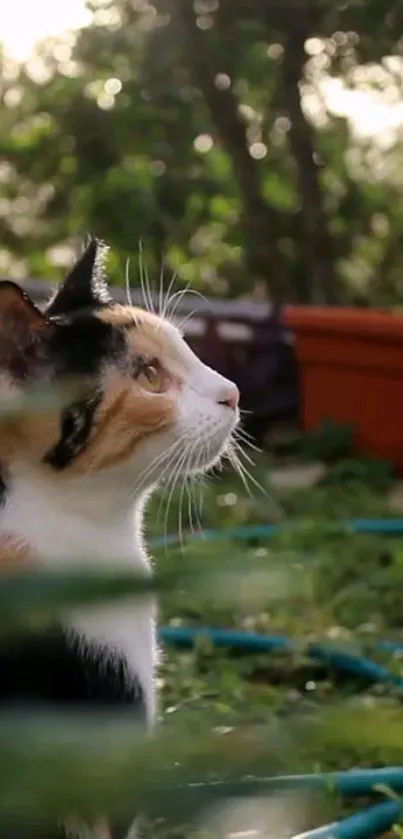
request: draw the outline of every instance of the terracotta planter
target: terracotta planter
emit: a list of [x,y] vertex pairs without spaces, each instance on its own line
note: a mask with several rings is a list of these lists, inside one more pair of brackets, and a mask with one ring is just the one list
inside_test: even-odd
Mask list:
[[355,425],[357,433],[356,441],[358,449],[365,453],[388,459],[403,473],[403,317],[383,312],[336,308],[306,307],[286,307],[284,314],[285,322],[295,334],[297,356],[300,368],[303,423],[306,430],[314,428],[324,420],[330,418],[337,422],[349,422]]

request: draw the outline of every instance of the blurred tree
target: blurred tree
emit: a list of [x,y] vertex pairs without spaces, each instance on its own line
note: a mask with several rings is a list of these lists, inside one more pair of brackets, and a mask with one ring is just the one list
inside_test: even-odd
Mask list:
[[[25,66],[18,67],[0,53],[1,74],[0,169],[0,272],[55,277],[70,260],[78,237],[89,230],[103,236],[117,248],[110,261],[116,281],[122,282],[125,261],[143,239],[145,260],[151,277],[179,270],[180,280],[200,286],[209,294],[232,295],[250,292],[264,280],[272,297],[303,302],[388,302],[402,299],[400,228],[401,221],[399,125],[389,143],[356,138],[344,119],[328,112],[322,84],[337,76],[349,89],[377,90],[391,106],[402,92],[403,66],[397,58],[403,21],[402,3],[389,0],[382,7],[374,0],[247,0],[94,0],[92,25],[62,42],[49,40]],[[130,276],[135,284],[139,270],[134,259]]]

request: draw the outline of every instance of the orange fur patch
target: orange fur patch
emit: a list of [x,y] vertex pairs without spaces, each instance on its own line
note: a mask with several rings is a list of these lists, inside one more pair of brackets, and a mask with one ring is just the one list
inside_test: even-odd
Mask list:
[[[142,437],[172,424],[175,420],[174,401],[168,394],[155,394],[144,391],[130,376],[111,370],[105,374],[103,383],[104,397],[98,409],[93,430],[87,445],[81,454],[76,457],[64,474],[75,473],[83,474],[93,469],[97,470],[120,463],[131,455],[137,443]],[[58,443],[60,435],[60,416],[58,412],[26,412],[23,416],[0,421],[0,460],[5,467],[18,457],[22,457],[33,464],[38,464],[48,450]]]
[[104,378],[105,396],[98,410],[96,424],[92,435],[86,448],[71,464],[70,471],[83,473],[91,470],[104,468],[115,465],[130,457],[139,441],[147,435],[172,425],[175,420],[175,407],[172,398],[165,394],[157,395],[143,391],[129,376],[111,371]]
[[[45,403],[42,409],[38,400],[38,409],[28,409],[8,415],[0,416],[0,463],[5,467],[19,456],[31,463],[38,463],[49,449],[56,445],[60,437],[61,404],[66,405],[83,395],[84,391],[77,383],[64,386],[63,399],[55,400],[55,408],[50,408]],[[0,399],[3,395],[2,384],[0,381]],[[7,389],[5,393],[7,397]]]
[[120,327],[129,327],[137,323],[142,323],[150,318],[157,317],[144,310],[134,307],[115,304],[111,307],[102,309],[97,312],[97,317],[101,320],[113,326]]
[[19,456],[31,463],[36,463],[41,460],[48,449],[56,444],[60,436],[60,414],[47,411],[26,413],[22,416],[4,420],[0,422],[0,461],[5,467]]
[[164,321],[156,314],[135,307],[115,306],[109,309],[101,310],[97,315],[102,321],[115,325],[128,328],[127,340],[128,348],[135,354],[143,355],[150,360],[155,358],[159,360],[162,365],[168,368],[170,373],[179,378],[183,378],[183,357],[167,330],[163,328]]

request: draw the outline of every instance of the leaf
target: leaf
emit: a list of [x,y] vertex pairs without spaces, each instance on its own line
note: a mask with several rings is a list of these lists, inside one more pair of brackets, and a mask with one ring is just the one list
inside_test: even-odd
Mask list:
[[0,632],[8,632],[13,629],[52,618],[63,609],[95,606],[106,601],[125,599],[144,596],[157,592],[185,596],[193,592],[199,597],[209,597],[220,604],[261,600],[262,592],[273,599],[289,597],[294,572],[293,585],[300,585],[301,575],[290,569],[271,568],[267,561],[256,559],[245,565],[243,555],[237,555],[222,568],[204,568],[203,556],[188,562],[186,568],[172,567],[159,569],[153,577],[134,571],[114,569],[115,560],[111,557],[109,568],[100,570],[87,569],[83,558],[83,569],[77,572],[67,570],[43,570],[3,571],[0,580]]
[[[36,825],[41,826],[57,821],[63,814],[79,813],[88,818],[102,812],[131,818],[138,812],[166,818],[175,823],[194,816],[203,806],[223,794],[219,786],[199,783],[218,775],[232,779],[225,791],[240,791],[240,783],[231,784],[246,774],[266,773],[283,767],[290,743],[285,726],[276,725],[228,731],[211,730],[200,715],[193,715],[190,721],[161,726],[151,733],[135,725],[131,712],[119,712],[119,716],[100,712],[91,715],[19,714],[2,715],[0,719],[0,824]],[[251,778],[245,789],[245,794],[251,794],[257,787]]]

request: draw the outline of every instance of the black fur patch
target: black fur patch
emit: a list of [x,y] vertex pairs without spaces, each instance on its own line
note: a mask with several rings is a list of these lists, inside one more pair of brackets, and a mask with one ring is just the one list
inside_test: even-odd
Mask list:
[[133,706],[141,717],[146,713],[143,693],[140,683],[129,676],[123,659],[119,660],[114,653],[113,659],[105,647],[94,645],[85,647],[77,636],[58,627],[41,634],[34,633],[28,636],[2,640],[0,647],[0,705],[50,707],[56,710],[101,710],[111,706]]
[[112,300],[107,284],[104,264],[107,249],[103,243],[95,238],[90,239],[84,252],[62,284],[47,308],[47,315],[51,316],[70,313],[87,308],[94,308],[109,304]]
[[99,373],[101,367],[108,359],[117,360],[126,350],[126,343],[123,331],[112,325],[104,322],[90,312],[81,312],[72,317],[65,317],[51,320],[51,326],[46,346],[46,353],[54,369],[56,376],[93,376]]
[[127,348],[124,332],[115,326],[105,323],[90,312],[82,312],[70,318],[60,318],[52,319],[46,350],[47,360],[51,364],[55,381],[72,380],[85,381],[91,389],[91,395],[67,407],[61,416],[60,438],[54,447],[45,454],[44,461],[55,469],[64,470],[78,454],[84,450],[90,435],[96,410],[101,398],[98,385],[102,368],[107,362],[118,363],[125,355]]
[[63,470],[84,450],[92,431],[95,413],[102,397],[98,392],[70,406],[61,415],[61,434],[58,442],[44,457],[44,462],[57,470]]

